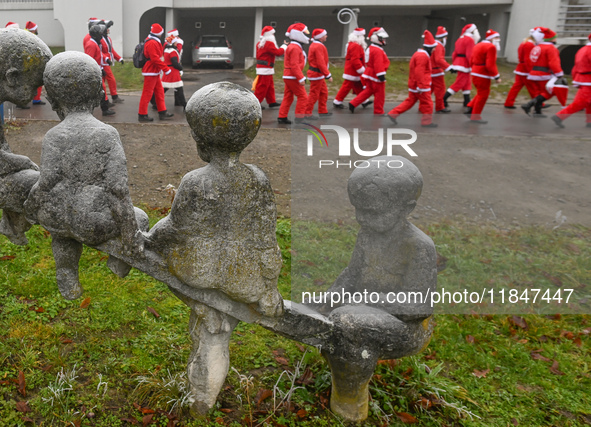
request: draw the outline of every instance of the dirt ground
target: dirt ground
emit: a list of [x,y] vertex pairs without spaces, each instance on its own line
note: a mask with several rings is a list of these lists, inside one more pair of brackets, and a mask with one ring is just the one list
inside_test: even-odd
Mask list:
[[[420,156],[412,159],[424,176],[423,194],[411,218],[418,223],[458,217],[477,222],[493,221],[503,224],[535,224],[555,226],[557,217],[566,217],[565,224],[578,224],[591,227],[591,138],[535,138],[448,136],[422,134],[413,147],[420,152]],[[198,156],[187,125],[116,124],[127,156],[131,195],[135,204],[143,204],[153,207],[170,207],[170,197],[165,188],[169,183],[177,188],[184,173],[204,165]],[[246,149],[241,158],[242,162],[255,164],[267,173],[275,193],[280,215],[291,216],[290,135],[289,130],[261,129],[255,141]],[[38,163],[40,159],[42,139],[46,132],[58,123],[54,121],[29,121],[27,125],[17,130],[7,130],[7,140],[13,152],[26,155]],[[322,209],[322,203],[315,203],[314,209]]]

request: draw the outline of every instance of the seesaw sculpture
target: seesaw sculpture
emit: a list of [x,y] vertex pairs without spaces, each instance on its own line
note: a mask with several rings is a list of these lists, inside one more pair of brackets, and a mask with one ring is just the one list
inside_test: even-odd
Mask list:
[[[28,158],[11,154],[2,132],[0,156],[0,208],[4,209],[0,229],[14,244],[27,244],[24,233],[35,222],[51,232],[58,287],[64,298],[75,299],[83,293],[78,280],[78,263],[83,243],[109,254],[108,267],[122,278],[134,267],[167,284],[173,293],[191,308],[189,329],[193,343],[188,365],[188,379],[195,399],[191,409],[202,415],[213,407],[229,369],[229,338],[238,321],[255,323],[291,339],[320,347],[332,371],[331,409],[349,421],[362,421],[368,416],[368,385],[379,358],[397,358],[417,353],[427,345],[432,334],[431,309],[427,304],[377,305],[306,306],[282,299],[276,287],[282,260],[275,236],[276,210],[272,189],[266,175],[255,166],[240,163],[240,154],[256,136],[261,124],[261,106],[250,91],[228,82],[211,84],[194,93],[186,107],[187,119],[200,156],[208,165],[184,175],[168,216],[149,229],[146,214],[133,207],[127,186],[126,160],[117,131],[91,116],[101,97],[100,71],[95,62],[80,52],[65,52],[52,57],[47,48],[38,47],[20,79],[29,85],[16,96],[12,92],[8,69],[1,68],[0,99],[22,104],[29,102],[40,83],[41,70],[50,102],[62,121],[45,135],[40,170]],[[381,295],[393,291],[425,292],[436,288],[436,256],[433,241],[406,220],[420,194],[423,180],[417,168],[405,159],[394,157],[405,162],[399,169],[371,168],[355,171],[349,180],[349,196],[361,227],[349,266],[343,271],[329,292],[374,290]],[[9,46],[24,53],[30,43],[22,30],[0,30],[0,55]]]

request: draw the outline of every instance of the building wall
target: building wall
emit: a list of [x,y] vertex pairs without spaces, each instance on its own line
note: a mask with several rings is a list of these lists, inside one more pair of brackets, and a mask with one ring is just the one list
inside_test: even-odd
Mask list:
[[[53,10],[50,3],[46,9],[21,9],[25,4],[21,3],[17,3],[12,6],[20,9],[0,8],[0,26],[3,28],[10,21],[18,23],[23,30],[27,21],[32,21],[38,25],[39,37],[49,46],[53,46],[57,47],[64,46],[64,29],[59,21],[55,20]],[[10,4],[4,4],[5,7]]]

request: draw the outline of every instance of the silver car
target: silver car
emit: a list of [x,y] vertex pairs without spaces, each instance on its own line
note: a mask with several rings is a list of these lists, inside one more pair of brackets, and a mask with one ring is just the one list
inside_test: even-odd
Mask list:
[[192,64],[194,69],[203,64],[215,64],[224,65],[229,68],[233,68],[234,58],[234,54],[230,41],[223,35],[202,35],[197,41],[193,43],[192,58]]

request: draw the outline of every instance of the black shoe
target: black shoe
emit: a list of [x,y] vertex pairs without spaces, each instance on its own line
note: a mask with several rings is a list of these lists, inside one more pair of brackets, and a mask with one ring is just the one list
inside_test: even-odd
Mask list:
[[46,105],[46,102],[40,100],[38,101],[34,101],[33,100],[32,105]]
[[167,120],[171,119],[174,115],[173,113],[168,113],[167,110],[165,110],[158,113],[160,121],[161,120]]
[[507,109],[516,109],[516,107],[512,105],[513,106],[506,106],[505,104],[504,108]]
[[319,113],[319,116],[322,117],[328,117],[333,115],[333,113],[332,112],[329,112],[325,113]]
[[366,102],[361,104],[364,109],[368,106],[374,103],[372,102],[374,101],[366,101]]
[[108,110],[103,110],[102,113],[103,116],[109,116],[117,114],[115,112],[115,111],[107,109]]
[[541,108],[544,109],[549,108],[552,106],[548,104],[543,104]]
[[355,109],[355,105],[354,107],[350,102],[348,105],[348,107],[352,114],[353,112],[354,114]]
[[261,105],[261,110],[265,110],[266,107],[265,107]]
[[345,107],[344,104],[340,103],[342,104],[337,104],[333,102],[333,108],[342,109],[346,108]]
[[319,116],[313,115],[308,115],[310,116],[305,116],[304,119],[309,120],[318,120],[319,118]]
[[28,105],[21,106],[17,105],[16,108],[19,109],[29,109],[32,108]]
[[429,128],[434,128],[438,127],[438,124],[434,123],[429,123],[431,124],[421,124],[422,127]]
[[152,122],[154,119],[146,114],[147,115],[138,114],[138,121],[141,122]]
[[274,103],[268,104],[268,107],[271,108],[280,107],[281,104],[276,102]]
[[468,107],[468,105],[470,102],[471,101],[470,96],[469,94],[465,94],[464,97],[464,101],[463,105],[464,107]]
[[465,111],[464,110],[463,114],[468,115],[468,116],[472,114],[473,109],[471,107],[467,107]]
[[286,124],[288,125],[293,123],[286,117],[278,117],[277,119],[278,123],[282,124]]
[[529,102],[526,104],[521,105],[521,107],[528,116],[530,115],[531,108],[533,107],[533,103],[531,102]]
[[435,112],[439,114],[446,113],[451,113],[451,109],[450,109],[446,107],[443,107],[445,108],[437,111]]
[[443,99],[444,105],[446,108],[449,107],[448,101],[447,100],[451,95],[451,93],[446,91],[446,92]]
[[115,103],[112,102],[108,102],[107,104],[108,108],[110,108],[115,107]]
[[393,117],[387,114],[387,116],[394,125],[397,125],[398,123],[396,119],[396,118]]
[[120,104],[124,102],[124,100],[117,96],[117,97],[114,96],[112,100],[113,103],[116,104]]
[[544,114],[537,112],[535,112],[532,116],[532,117],[537,118],[547,118],[548,116]]
[[565,128],[565,126],[563,124],[561,119],[556,115],[555,115],[551,117],[551,120],[560,128]]
[[487,124],[488,122],[488,121],[480,119],[470,119],[470,123],[481,124]]

